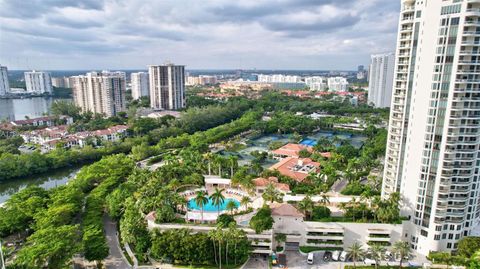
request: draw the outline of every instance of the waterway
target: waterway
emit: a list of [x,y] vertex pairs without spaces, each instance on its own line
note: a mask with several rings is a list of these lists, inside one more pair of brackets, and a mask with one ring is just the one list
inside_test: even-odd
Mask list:
[[25,119],[25,117],[33,118],[42,116],[46,113],[49,113],[51,106],[55,100],[60,100],[62,99],[57,99],[45,97],[31,97],[33,98],[15,99],[0,99],[0,120],[20,120]]
[[50,189],[59,186],[67,184],[69,180],[73,179],[80,168],[78,167],[70,167],[46,174],[37,175],[28,177],[13,179],[12,180],[0,181],[0,205],[6,201],[12,195],[28,186],[32,186],[33,185],[41,187],[45,189]]

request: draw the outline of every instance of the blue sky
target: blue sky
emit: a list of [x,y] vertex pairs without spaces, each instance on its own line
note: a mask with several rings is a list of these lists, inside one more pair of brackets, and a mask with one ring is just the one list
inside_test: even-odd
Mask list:
[[264,69],[323,69],[354,70],[358,64],[369,64],[369,54],[394,51],[400,0],[171,0],[0,0],[0,64],[6,65],[11,69],[132,69],[143,68],[149,64],[163,63],[167,60],[184,65],[191,69],[251,68]]

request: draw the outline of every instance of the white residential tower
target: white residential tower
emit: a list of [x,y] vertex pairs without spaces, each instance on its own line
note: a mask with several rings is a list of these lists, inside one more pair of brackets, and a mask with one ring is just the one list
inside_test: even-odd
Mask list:
[[135,73],[131,73],[131,86],[132,96],[134,100],[140,99],[141,97],[150,95],[149,94],[149,90],[148,73],[144,72],[139,72]]
[[445,0],[441,1],[409,0],[402,0],[399,25],[393,90],[383,184],[382,195],[387,196],[394,192],[400,192],[402,201],[402,214],[410,219],[410,224],[403,238],[411,243],[412,248],[425,255],[432,251],[451,251],[456,249],[458,240],[469,235],[479,219],[480,160],[479,156],[480,136],[480,30],[480,0]]
[[388,53],[386,54],[377,54],[371,56],[371,60],[369,76],[368,104],[381,108],[390,107],[392,93],[393,83],[393,78],[395,66],[395,53]]
[[169,63],[162,65],[153,65],[149,66],[150,99],[151,107],[155,109],[170,110],[176,110],[184,108],[186,105],[185,90],[185,67],[181,65],[176,65]]
[[74,82],[73,89],[73,95],[75,104],[80,107],[84,111],[90,111],[94,113],[103,114],[108,117],[116,115],[119,112],[126,110],[125,97],[126,83],[125,78],[122,74],[113,72],[104,71],[102,72],[91,72],[84,75],[72,77]]
[[48,94],[52,93],[52,86],[50,74],[48,72],[38,71],[32,70],[34,71],[29,72],[25,72],[24,74],[27,92],[32,93],[42,94],[46,93]]
[[8,70],[6,66],[1,66],[0,64],[0,96],[6,95],[6,94],[10,92],[10,90],[8,78]]

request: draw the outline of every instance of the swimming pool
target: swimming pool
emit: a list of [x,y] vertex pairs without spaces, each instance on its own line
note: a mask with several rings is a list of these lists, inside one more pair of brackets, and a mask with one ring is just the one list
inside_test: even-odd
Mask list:
[[[216,208],[218,207],[214,205],[212,200],[209,197],[208,202],[203,208],[204,212],[215,212],[219,209]],[[221,211],[225,210],[226,206],[229,201],[233,201],[237,206],[238,207],[240,207],[240,205],[239,201],[233,198],[225,198],[224,202],[220,205],[220,211]],[[192,210],[201,210],[199,206],[196,203],[194,199],[190,199],[188,202],[188,208]]]

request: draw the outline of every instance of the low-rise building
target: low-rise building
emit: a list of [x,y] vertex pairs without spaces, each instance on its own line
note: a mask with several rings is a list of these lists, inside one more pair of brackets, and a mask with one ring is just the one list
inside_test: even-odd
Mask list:
[[101,142],[115,142],[119,141],[128,135],[128,126],[124,125],[118,125],[110,127],[106,129],[93,131],[86,131],[74,133],[69,133],[66,125],[50,127],[42,129],[25,132],[20,134],[26,143],[32,143],[40,145],[43,152],[48,152],[60,146],[64,148],[79,147],[84,147],[89,142],[93,145],[97,145]]
[[0,126],[0,137],[9,138],[14,136],[17,135],[17,131],[16,131],[14,126],[10,123],[1,123]]
[[272,177],[264,178],[261,177],[254,179],[253,182],[255,186],[255,192],[258,196],[262,195],[269,184],[273,184],[274,187],[279,191],[285,194],[290,192],[290,188],[288,184],[283,183],[279,183],[277,177]]
[[311,158],[304,158],[288,157],[283,159],[269,168],[271,170],[277,170],[282,175],[290,177],[298,182],[302,182],[311,172],[318,172],[320,165],[318,162],[314,162]]
[[[274,203],[270,205],[272,217],[274,221],[272,229],[257,234],[250,228],[243,226],[238,227],[246,232],[248,239],[252,242],[253,254],[270,254],[274,250],[276,246],[282,246],[286,249],[297,249],[302,246],[336,249],[346,249],[356,242],[366,248],[377,243],[388,247],[398,240],[405,240],[408,235],[404,233],[404,229],[407,222],[400,224],[362,223],[340,222],[326,222],[304,221],[304,214],[299,211],[291,204],[285,204]],[[156,217],[155,212],[151,212],[146,217],[148,228],[151,230],[156,229],[163,230],[188,228],[195,232],[199,232],[206,233],[216,228],[215,226],[170,224],[160,224],[155,222]],[[274,236],[278,234],[282,234],[286,235],[286,242],[276,242]]]
[[300,144],[289,143],[275,150],[271,151],[272,157],[275,159],[280,160],[287,157],[293,157],[298,158],[300,153],[300,151],[305,150],[309,152],[310,153],[314,152],[313,151],[312,147]]
[[65,124],[68,125],[73,123],[73,118],[68,116],[62,116],[58,117],[52,116],[47,116],[43,117],[29,119],[12,121],[11,123],[13,126],[20,127],[25,127],[30,126],[34,127],[45,126],[55,126],[57,122],[61,122],[61,124]]

